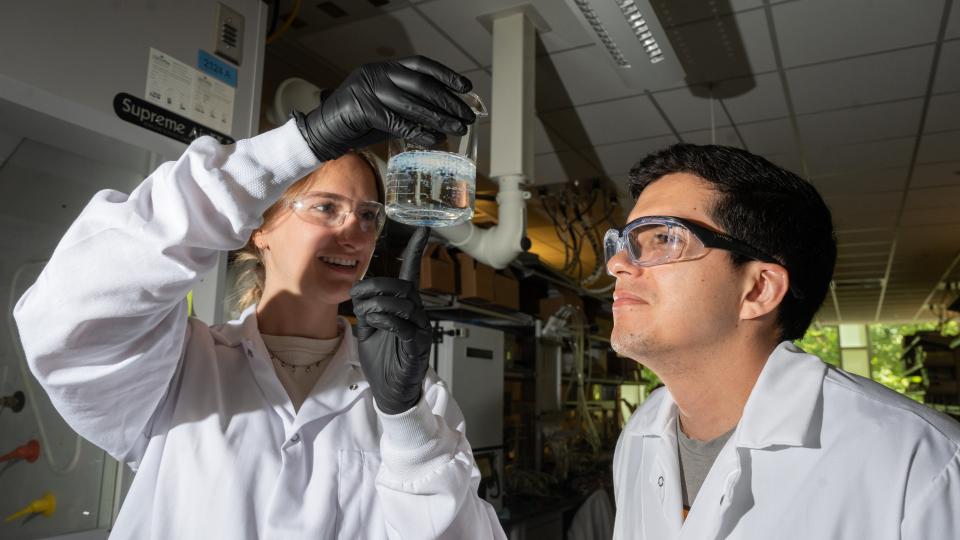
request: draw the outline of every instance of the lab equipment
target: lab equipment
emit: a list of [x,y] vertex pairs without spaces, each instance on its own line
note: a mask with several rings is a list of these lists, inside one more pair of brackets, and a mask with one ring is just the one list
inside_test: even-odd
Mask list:
[[56,497],[50,492],[46,492],[43,496],[33,501],[20,510],[6,517],[4,522],[10,522],[20,518],[25,518],[35,514],[41,514],[46,517],[53,515],[56,510]]
[[503,451],[504,341],[504,331],[451,321],[441,321],[439,325],[443,339],[434,345],[435,370],[440,378],[445,381],[463,413],[467,429],[467,436],[482,475],[481,495],[498,510],[502,508]]
[[[134,474],[103,451],[82,438],[64,421],[26,366],[10,312],[24,291],[35,281],[49,256],[81,209],[101,190],[128,193],[163,162],[179,158],[186,146],[181,140],[124,117],[124,93],[158,110],[162,109],[238,140],[250,136],[258,122],[262,70],[263,32],[270,8],[255,0],[228,0],[190,3],[58,3],[55,7],[30,2],[7,5],[0,20],[0,49],[18,53],[0,55],[0,215],[13,241],[7,245],[1,304],[8,310],[0,340],[0,398],[22,390],[24,405],[19,415],[4,407],[0,416],[0,455],[33,438],[39,442],[40,456],[31,466],[1,464],[4,496],[0,496],[0,538],[49,538],[84,531],[86,539],[105,539]],[[195,312],[204,321],[219,322],[227,259],[225,255],[194,289]],[[49,520],[38,517],[5,524],[1,521],[47,490],[55,494],[58,510]],[[244,53],[238,64],[212,56],[220,35],[227,34]],[[156,125],[161,116],[153,116],[154,127],[186,128],[164,113],[163,126]],[[201,102],[206,107],[204,115],[183,111]],[[226,82],[210,74],[221,67],[228,76]],[[223,21],[226,3],[233,12],[230,21]],[[192,136],[189,126],[181,135]]]
[[8,396],[4,396],[0,401],[0,411],[4,408],[8,408],[15,413],[20,412],[23,408],[25,404],[25,394],[21,391],[17,391]]
[[[463,136],[449,136],[443,141],[433,146],[424,146],[400,139],[390,140],[386,179],[386,210],[388,217],[402,223],[435,227],[446,227],[466,222],[472,219],[476,185],[476,167],[479,130],[476,124],[468,125]],[[461,96],[477,116],[478,122],[488,114],[480,98],[473,92]]]
[[30,441],[19,447],[1,456],[0,457],[0,462],[19,460],[24,460],[29,463],[33,463],[39,458],[40,452],[40,446],[38,441],[32,438]]

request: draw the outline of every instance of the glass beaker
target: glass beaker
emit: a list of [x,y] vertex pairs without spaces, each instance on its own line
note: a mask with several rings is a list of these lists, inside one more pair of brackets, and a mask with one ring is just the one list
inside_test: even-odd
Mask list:
[[477,121],[467,127],[467,132],[462,136],[448,135],[444,141],[432,146],[417,145],[401,139],[390,139],[386,178],[386,215],[396,221],[415,226],[445,227],[467,222],[472,218],[475,199],[478,137],[478,123],[488,114],[478,95],[471,93],[459,95],[476,115]]

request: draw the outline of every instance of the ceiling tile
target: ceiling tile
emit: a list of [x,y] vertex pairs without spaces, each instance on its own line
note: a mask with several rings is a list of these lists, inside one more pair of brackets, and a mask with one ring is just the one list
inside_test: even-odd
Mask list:
[[885,227],[892,226],[895,216],[891,216],[865,210],[855,209],[845,211],[841,211],[831,208],[835,228],[862,228]]
[[[920,188],[910,189],[907,196],[905,207],[906,211],[940,208],[955,208],[960,215],[960,185],[955,186],[943,187]],[[956,241],[960,245],[960,238]]]
[[[934,82],[934,92],[938,93],[953,92],[960,91],[960,71],[956,66],[960,65],[960,40],[948,42],[943,44],[938,64],[937,75]],[[953,11],[956,14],[960,14],[960,10],[956,5]]]
[[960,130],[960,92],[955,93],[933,96],[932,95],[924,128],[925,133],[950,130]]
[[669,134],[670,130],[660,114],[646,96],[639,96],[596,104],[580,106],[573,109],[544,113],[540,115],[545,124],[558,131],[572,144],[584,143],[594,145],[606,144]]
[[811,181],[824,196],[837,196],[852,193],[866,193],[882,191],[902,190],[906,182],[908,169],[904,168],[892,168],[869,171],[851,172],[814,177]]
[[917,158],[917,163],[925,163],[960,160],[960,131],[949,132],[923,135],[920,145],[919,152]]
[[735,130],[731,127],[720,127],[715,130],[703,130],[681,133],[684,142],[701,145],[707,145],[712,144],[742,148],[743,145]]
[[651,1],[663,27],[672,27],[705,20],[717,16],[724,16],[736,12],[758,8],[763,6],[763,0],[729,0],[722,2],[678,2],[670,0],[651,0]]
[[534,175],[536,179],[535,185],[541,185],[566,182],[570,180],[600,176],[603,174],[588,162],[574,150],[565,150],[560,152],[549,154],[535,155],[535,164]]
[[609,145],[597,146],[595,150],[601,161],[608,176],[627,174],[633,165],[651,153],[665,148],[678,142],[672,135],[667,137],[658,137]]
[[[681,58],[688,83],[700,83],[722,80],[775,69],[776,65],[764,10],[754,10],[676,27],[668,32],[671,44]],[[731,40],[732,44],[729,49],[720,42],[724,38]],[[730,32],[737,33],[731,37]]]
[[772,154],[762,154],[763,157],[778,166],[802,176],[804,173],[802,163],[798,152],[794,151],[788,151],[788,152]]
[[[880,246],[888,246],[892,243],[896,230],[892,227],[885,228],[850,230],[844,230],[837,228],[836,233],[838,244],[845,249],[849,249],[849,246],[866,245],[870,245],[872,251]],[[862,251],[856,251],[859,253],[865,253]]]
[[606,58],[607,52],[596,45],[557,53],[537,59],[536,83],[538,90],[536,100],[537,110],[543,112],[585,104],[637,95],[638,91],[628,87],[614,70],[613,64]]
[[558,152],[557,151],[569,149],[569,145],[563,140],[562,135],[552,131],[548,131],[538,116],[535,126],[534,143],[534,154]]
[[953,39],[960,38],[960,10],[955,2],[951,8],[950,18],[948,24],[945,35],[945,39]]
[[836,111],[797,116],[797,120],[802,140],[808,145],[813,141],[817,145],[833,145],[850,144],[892,138],[909,136],[917,133],[923,102],[922,98],[878,105],[872,105]]
[[915,138],[909,137],[897,139],[856,144],[826,146],[812,144],[809,140],[804,140],[807,147],[806,156],[811,176],[818,176],[830,173],[909,166]]
[[442,29],[483,66],[490,66],[492,62],[492,34],[476,19],[484,15],[496,13],[527,4],[531,4],[551,29],[547,32],[537,34],[545,50],[551,52],[593,43],[594,39],[564,2],[555,0],[490,0],[467,2],[459,0],[435,0],[417,5],[421,13]]
[[903,195],[903,191],[891,191],[866,194],[854,194],[826,197],[826,202],[833,217],[833,222],[837,228],[880,227],[894,225]]
[[825,197],[825,201],[836,219],[840,213],[852,213],[865,212],[883,214],[892,225],[901,204],[903,191],[892,191],[890,192],[880,192],[834,195]]
[[[747,92],[736,96],[724,98],[723,102],[735,124],[785,117],[789,114],[782,85],[778,73],[769,73],[753,77],[752,81],[754,86]],[[722,86],[726,83],[720,83],[722,93]]]
[[937,225],[960,224],[960,212],[958,212],[956,205],[945,207],[932,209],[928,209],[905,211],[902,217],[901,224],[906,225]]
[[911,187],[943,186],[956,185],[960,185],[960,161],[947,162],[930,164],[920,164],[915,167],[911,183]]
[[22,140],[23,138],[0,131],[0,171],[4,163],[7,159],[15,150]]
[[738,129],[743,137],[749,151],[762,155],[773,154],[782,154],[795,152],[796,144],[791,123],[788,118],[738,125]]
[[934,47],[928,46],[869,56],[790,69],[786,73],[796,114],[859,106],[872,103],[915,97],[922,97],[925,93]]
[[434,30],[411,6],[374,17],[364,19],[303,36],[301,42],[321,57],[346,72],[365,62],[421,54],[428,56],[458,71],[468,71],[480,67],[463,53],[452,43]]
[[[696,96],[690,87],[675,90],[660,92],[651,95],[678,132],[683,132],[704,129],[708,129],[711,125],[711,103],[709,98]],[[713,112],[716,125],[721,126],[730,124],[719,105],[715,103]],[[697,94],[701,93],[698,89]]]
[[[940,24],[942,1],[928,2],[932,6],[915,9],[905,9],[902,0],[847,0],[840,2],[833,0],[808,0],[777,5],[772,8],[784,67],[789,67],[857,55],[931,43],[936,39]],[[851,31],[854,29],[869,29],[869,31]]]

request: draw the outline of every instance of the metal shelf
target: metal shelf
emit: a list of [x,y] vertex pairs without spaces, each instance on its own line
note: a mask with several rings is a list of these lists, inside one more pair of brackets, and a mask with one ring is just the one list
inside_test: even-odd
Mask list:
[[[584,378],[584,384],[599,384],[622,385],[642,385],[647,384],[647,381],[638,380],[620,379],[599,378],[593,377],[595,378]],[[561,382],[569,382],[576,383],[576,378],[565,376],[561,377]]]
[[528,314],[500,308],[484,306],[463,302],[455,295],[450,295],[425,292],[420,292],[426,310],[431,319],[447,319],[484,324],[491,326],[508,326],[531,327],[535,326],[535,318]]
[[[585,405],[589,408],[615,409],[618,402],[615,400],[588,400]],[[576,401],[565,401],[563,406],[572,407],[576,407],[579,403]]]

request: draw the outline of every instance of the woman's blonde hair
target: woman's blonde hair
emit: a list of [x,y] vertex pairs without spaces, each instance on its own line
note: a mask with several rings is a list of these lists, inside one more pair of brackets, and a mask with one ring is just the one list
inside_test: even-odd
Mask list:
[[[262,296],[266,275],[262,252],[253,239],[256,232],[269,228],[295,200],[309,189],[314,175],[325,165],[291,185],[280,198],[264,212],[262,225],[252,236],[244,247],[232,253],[231,263],[237,269],[236,288],[232,296],[235,300],[235,308],[239,312],[258,302]],[[353,150],[344,155],[354,155],[362,159],[370,168],[375,180],[378,202],[384,203],[385,199],[382,177],[374,155],[366,150]]]

